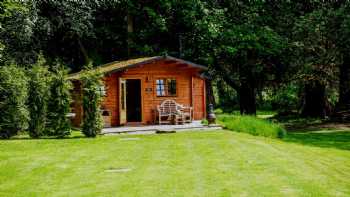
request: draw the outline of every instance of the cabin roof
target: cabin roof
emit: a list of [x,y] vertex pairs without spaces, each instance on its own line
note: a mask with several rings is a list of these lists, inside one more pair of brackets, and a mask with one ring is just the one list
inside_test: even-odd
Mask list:
[[[128,68],[135,67],[146,64],[161,60],[172,60],[177,62],[186,64],[192,67],[198,68],[206,71],[207,67],[205,66],[193,63],[192,62],[177,58],[169,56],[154,56],[152,57],[147,57],[132,59],[121,61],[116,61],[112,62],[99,66],[95,68],[94,69],[99,71],[104,74],[115,72],[127,69]],[[69,75],[68,79],[73,80],[79,80],[81,76],[82,72],[81,70],[80,72],[74,73]]]

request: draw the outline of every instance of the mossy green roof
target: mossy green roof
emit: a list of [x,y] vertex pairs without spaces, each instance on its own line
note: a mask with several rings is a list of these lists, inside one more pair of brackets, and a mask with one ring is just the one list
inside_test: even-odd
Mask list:
[[[93,68],[104,74],[108,73],[115,72],[132,67],[138,66],[144,64],[151,63],[151,62],[163,59],[167,59],[177,61],[179,62],[188,64],[188,65],[202,69],[207,69],[207,67],[200,65],[184,60],[169,56],[155,56],[151,57],[145,57],[120,61],[115,61]],[[74,73],[70,75],[69,75],[68,79],[73,80],[79,80],[81,76],[82,72],[81,70],[80,72]]]

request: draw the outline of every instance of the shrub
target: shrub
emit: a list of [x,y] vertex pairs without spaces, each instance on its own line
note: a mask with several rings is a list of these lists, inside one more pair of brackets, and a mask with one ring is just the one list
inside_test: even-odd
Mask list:
[[217,114],[222,114],[223,112],[224,111],[220,108],[218,108],[214,110],[214,113]]
[[45,129],[47,112],[47,102],[49,98],[49,92],[50,74],[46,67],[43,66],[44,60],[39,60],[37,64],[32,67],[28,72],[29,82],[29,93],[28,102],[27,102],[30,114],[29,128],[28,129],[30,137],[37,138],[44,134]]
[[102,80],[101,79],[102,75],[98,72],[91,69],[91,66],[88,66],[84,72],[81,78],[82,85],[83,89],[83,115],[82,132],[88,137],[95,137],[101,131],[102,127],[102,118],[100,108],[102,98],[100,94],[99,89],[102,84]]
[[274,138],[281,138],[285,137],[286,133],[285,129],[279,125],[275,123],[271,122],[267,120],[261,119],[251,116],[238,116],[222,115],[224,116],[220,116],[218,120],[228,129],[233,131],[242,132],[248,133],[253,135],[269,137]]
[[284,113],[289,113],[289,112],[298,108],[299,101],[299,97],[298,93],[300,88],[296,85],[298,84],[290,83],[289,84],[281,85],[278,90],[276,90],[271,98],[272,98],[272,105],[273,105],[275,109],[277,109],[279,113],[283,114]]
[[58,66],[53,69],[53,73],[50,86],[50,98],[48,103],[47,124],[46,134],[50,136],[62,137],[66,136],[70,134],[70,124],[69,119],[66,115],[70,110],[70,101],[71,103],[70,91],[72,87],[71,82],[67,78],[67,71],[62,66]]
[[201,124],[206,125],[208,125],[209,124],[207,119],[202,119],[201,122]]
[[0,67],[0,130],[0,138],[9,138],[14,135],[18,134],[18,131],[26,129],[28,121],[28,112],[27,108],[25,104],[27,97],[27,79],[25,74],[23,70],[14,65]]

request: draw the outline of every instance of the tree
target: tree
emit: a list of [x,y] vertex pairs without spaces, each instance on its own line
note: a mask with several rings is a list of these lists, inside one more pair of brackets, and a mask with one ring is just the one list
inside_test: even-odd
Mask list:
[[339,88],[338,86],[339,96],[338,101],[336,105],[335,112],[332,117],[342,120],[350,120],[349,109],[350,111],[350,54],[350,30],[349,32],[350,24],[350,2],[346,2],[338,8],[329,9],[328,12],[329,13],[327,22],[328,32],[329,32],[328,37],[336,46],[340,54],[339,71],[338,77],[339,79]]
[[70,91],[72,87],[71,82],[67,78],[67,71],[62,65],[58,64],[54,67],[50,87],[50,98],[48,102],[47,126],[46,130],[48,135],[53,136],[62,137],[66,136],[70,134],[70,124],[69,119],[66,114],[69,113],[70,109],[71,96]]
[[0,67],[0,123],[0,138],[9,138],[14,135],[18,134],[18,131],[22,131],[26,129],[28,124],[28,112],[27,108],[25,104],[27,97],[28,93],[27,86],[27,78],[23,69],[19,68],[14,65]]
[[296,22],[294,30],[295,34],[295,41],[294,45],[300,50],[295,50],[295,61],[299,68],[296,77],[303,85],[304,91],[302,111],[301,113],[303,116],[318,117],[324,117],[329,114],[327,97],[326,96],[327,89],[331,83],[335,80],[335,76],[336,66],[339,62],[339,52],[335,45],[328,37],[328,27],[326,22],[328,13],[325,7],[322,9],[318,9],[302,17]]
[[5,0],[0,2],[0,44],[1,48],[0,55],[2,56],[0,60],[0,66],[1,64],[5,65],[11,62],[15,62],[19,65],[28,65],[33,64],[36,60],[38,54],[36,50],[38,45],[34,41],[33,43],[35,25],[36,13],[31,4],[32,1],[19,1]]
[[95,137],[101,131],[102,127],[102,116],[100,108],[102,99],[99,91],[102,84],[101,77],[103,76],[99,72],[91,69],[92,68],[91,64],[88,65],[81,78],[82,86],[83,92],[82,90],[83,98],[83,115],[82,132],[88,137]]
[[46,127],[47,119],[47,105],[49,97],[49,86],[51,78],[48,68],[44,66],[45,62],[44,58],[40,58],[36,64],[32,66],[32,68],[28,71],[29,87],[29,95],[27,103],[29,110],[30,114],[29,129],[29,135],[33,138],[37,138],[43,135]]
[[282,38],[271,29],[268,27],[258,27],[247,25],[234,25],[229,29],[221,34],[219,42],[221,46],[217,48],[215,52],[216,60],[216,69],[225,81],[229,85],[237,91],[239,97],[241,114],[256,114],[256,96],[258,88],[263,85],[269,79],[273,79],[274,70],[276,63],[275,58],[284,50],[284,42]]

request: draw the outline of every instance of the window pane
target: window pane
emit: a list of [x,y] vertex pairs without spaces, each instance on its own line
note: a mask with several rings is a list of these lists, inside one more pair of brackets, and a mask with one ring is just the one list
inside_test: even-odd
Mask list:
[[168,95],[171,96],[176,96],[176,80],[174,79],[169,79],[167,80],[168,88]]
[[164,84],[164,80],[160,79],[159,79],[157,80],[156,81],[156,90],[157,96],[165,96],[165,93],[164,88],[165,90]]
[[104,85],[99,85],[101,86],[98,86],[97,90],[100,95],[102,96],[106,96],[106,90]]

